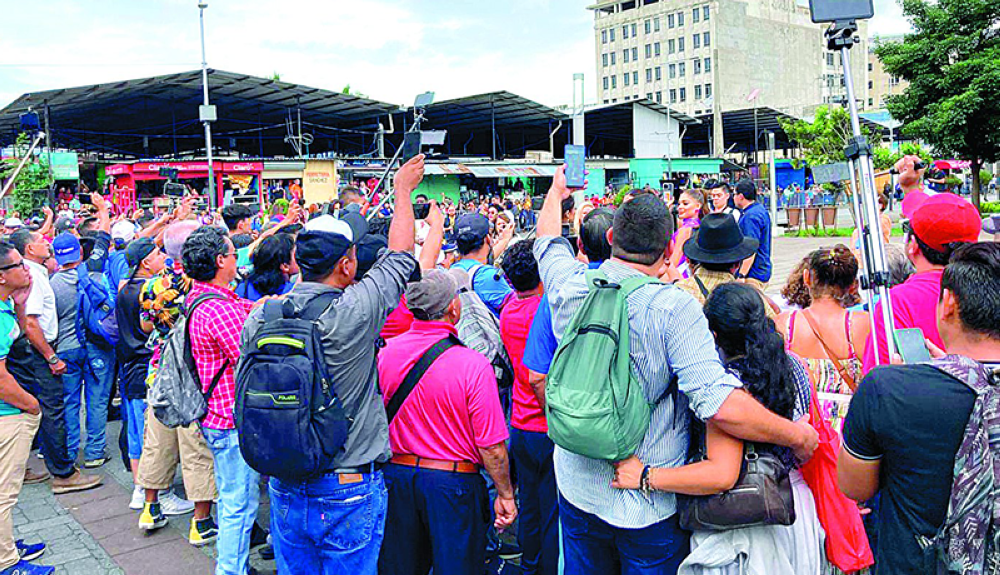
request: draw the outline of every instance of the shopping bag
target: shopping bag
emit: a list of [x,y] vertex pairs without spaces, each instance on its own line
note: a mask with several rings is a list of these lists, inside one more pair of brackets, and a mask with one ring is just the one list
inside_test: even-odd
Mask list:
[[830,424],[821,415],[814,393],[810,407],[810,422],[819,434],[819,444],[810,461],[801,467],[801,473],[812,491],[814,496],[818,518],[826,534],[826,549],[828,561],[846,573],[852,573],[873,565],[874,559],[856,502],[848,498],[840,491],[837,476],[837,460],[840,447],[839,437]]

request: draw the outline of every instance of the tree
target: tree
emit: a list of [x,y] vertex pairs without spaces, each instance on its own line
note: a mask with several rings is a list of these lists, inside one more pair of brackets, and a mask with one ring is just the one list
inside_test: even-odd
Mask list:
[[[847,161],[844,150],[849,140],[853,137],[849,114],[845,108],[822,106],[817,109],[813,122],[808,122],[803,120],[787,121],[779,118],[779,123],[790,140],[800,146],[809,165],[814,166]],[[880,140],[863,125],[862,132],[874,146]]]
[[[38,155],[37,159],[29,160],[15,179],[12,197],[12,208],[25,216],[41,205],[43,199],[35,191],[48,189],[52,183],[49,177],[48,165],[44,155]],[[27,134],[23,133],[18,135],[14,148],[15,157],[6,159],[0,167],[0,179],[8,177],[13,171],[30,146],[30,138]]]
[[899,43],[884,43],[875,50],[888,73],[908,81],[909,85],[903,93],[889,97],[887,104],[892,116],[904,123],[903,133],[926,140],[938,152],[971,161],[973,179],[972,200],[979,206],[982,183],[980,173],[984,163],[1000,160],[1000,1],[991,0],[903,0],[903,11],[915,30]]
[[873,159],[874,169],[878,172],[890,170],[902,156],[914,155],[918,156],[923,160],[925,165],[930,166],[932,162],[932,156],[930,152],[915,142],[905,142],[900,147],[898,151],[892,151],[888,147],[880,146],[873,149]]

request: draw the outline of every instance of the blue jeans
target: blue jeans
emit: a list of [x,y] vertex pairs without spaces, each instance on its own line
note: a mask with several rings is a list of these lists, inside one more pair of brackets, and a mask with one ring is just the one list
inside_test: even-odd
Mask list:
[[521,567],[524,575],[556,575],[558,571],[559,556],[557,491],[553,463],[554,444],[545,433],[525,431],[511,427],[511,455],[518,468],[519,502],[520,511],[518,519],[518,542],[523,553]]
[[596,516],[578,509],[560,496],[559,501],[559,514],[563,537],[564,571],[566,575],[612,574],[631,575],[676,575],[679,565],[689,553],[689,534],[679,528],[677,514],[660,522],[644,528],[636,529],[618,528],[610,525]]
[[128,458],[136,460],[140,459],[142,451],[144,431],[145,415],[147,404],[145,399],[126,399],[123,400],[122,407],[124,426],[127,431],[127,446]]
[[202,432],[213,455],[218,496],[217,516],[219,533],[216,546],[218,555],[215,575],[246,575],[249,564],[251,530],[255,521],[259,504],[259,487],[260,475],[247,465],[240,452],[238,435],[236,429],[222,430],[203,428]]
[[426,575],[432,568],[434,574],[462,575],[481,575],[484,571],[487,523],[489,519],[488,500],[485,482],[479,473],[455,473],[389,464],[384,471],[389,497],[384,544],[379,559],[379,573],[387,575]]
[[98,459],[105,456],[108,405],[114,374],[115,354],[113,350],[104,350],[89,342],[84,346],[58,355],[67,364],[67,370],[62,379],[65,392],[65,405],[68,455],[75,461],[81,441],[80,416],[82,393],[86,398],[86,422],[87,438],[84,453],[84,460]]
[[288,483],[275,478],[270,478],[269,491],[271,502],[271,531],[278,572],[291,574],[328,575],[342,574],[355,575],[375,574],[385,529],[387,494],[382,472],[353,475],[356,482],[342,484],[337,474],[328,474],[307,483]]

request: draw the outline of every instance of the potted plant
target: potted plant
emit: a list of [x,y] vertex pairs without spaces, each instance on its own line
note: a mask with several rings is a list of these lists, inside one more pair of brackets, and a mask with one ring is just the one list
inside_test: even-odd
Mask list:
[[834,185],[828,184],[823,185],[824,193],[821,208],[823,227],[836,227],[838,207],[837,200],[837,191]]

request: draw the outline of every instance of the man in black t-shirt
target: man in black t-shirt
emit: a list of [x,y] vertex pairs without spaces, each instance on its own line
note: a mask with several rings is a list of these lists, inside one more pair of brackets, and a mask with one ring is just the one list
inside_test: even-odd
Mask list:
[[[918,543],[918,536],[932,538],[940,528],[947,513],[956,453],[962,442],[975,399],[974,392],[963,383],[928,364],[885,366],[871,371],[861,383],[853,397],[844,430],[844,440],[838,463],[839,485],[846,495],[861,502],[881,493],[877,546],[875,552],[876,574],[919,575],[933,572],[928,566],[934,562]],[[937,324],[947,352],[990,364],[1000,363],[1000,302],[995,295],[1000,292],[1000,244],[986,242],[964,246],[955,252],[943,274],[941,294],[937,309]]]

